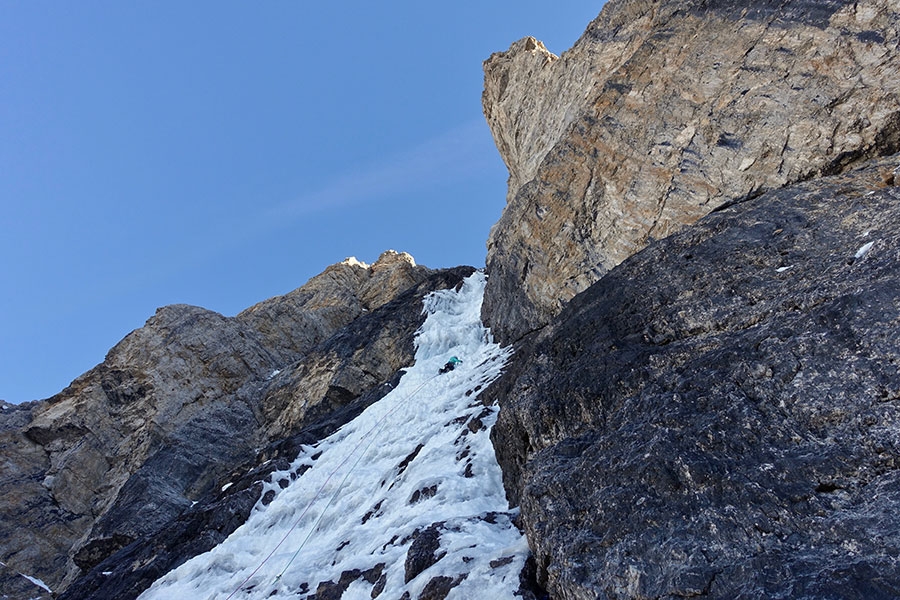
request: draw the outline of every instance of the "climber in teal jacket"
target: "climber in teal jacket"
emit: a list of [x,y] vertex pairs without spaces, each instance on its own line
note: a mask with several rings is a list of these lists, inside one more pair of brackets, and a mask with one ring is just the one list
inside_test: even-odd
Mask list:
[[452,356],[448,362],[438,371],[442,374],[453,370],[457,365],[463,362],[455,356]]

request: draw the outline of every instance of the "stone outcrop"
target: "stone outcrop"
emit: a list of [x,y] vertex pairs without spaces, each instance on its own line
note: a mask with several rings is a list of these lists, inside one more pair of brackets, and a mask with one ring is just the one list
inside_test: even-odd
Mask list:
[[521,506],[521,518],[536,559],[539,579],[553,598],[895,598],[900,596],[900,532],[895,523],[900,504],[900,279],[900,187],[894,187],[900,155],[867,163],[862,169],[789,187],[737,202],[629,258],[572,301],[552,323],[522,343],[507,373],[486,391],[502,405],[492,435],[510,498]]
[[431,270],[416,265],[409,255],[386,251],[372,267],[349,259],[328,269],[297,290],[259,304],[231,319],[201,308],[183,305],[165,307],[111,350],[105,360],[52,399],[0,411],[0,448],[5,458],[0,476],[0,560],[9,567],[2,576],[21,584],[17,571],[40,579],[59,592],[115,552],[168,526],[196,501],[214,491],[235,467],[253,461],[259,448],[289,436],[390,380],[398,369],[412,361],[412,335],[422,320],[421,299],[427,292],[457,285],[473,269]]
[[265,346],[277,356],[282,365],[291,363],[315,345],[322,342],[338,329],[348,324],[365,312],[373,310],[395,298],[400,293],[425,280],[430,270],[416,265],[410,254],[387,251],[371,266],[351,258],[331,266],[301,287],[287,294],[264,301],[238,314],[235,319],[263,335]]
[[[535,556],[523,576],[521,595],[569,600],[593,598],[900,598],[900,468],[900,154],[900,7],[895,0],[611,0],[573,48],[557,57],[530,37],[485,61],[484,113],[509,172],[507,207],[489,237],[484,318],[500,341],[517,346],[507,371],[479,400],[502,405],[492,436],[507,489]],[[272,472],[285,471],[300,447],[331,433],[394,387],[413,358],[413,335],[422,322],[423,295],[458,285],[473,269],[426,270],[404,253],[387,252],[372,266],[351,259],[330,267],[302,287],[230,317],[183,304],[164,308],[110,351],[105,360],[52,399],[16,406],[0,403],[0,595],[48,598],[36,577],[67,599],[133,598],[159,576],[218,543],[243,522]],[[419,529],[406,560],[407,579],[436,560],[441,527]],[[307,591],[323,598],[340,596],[358,578],[379,581],[384,565],[367,565]],[[465,576],[431,578],[422,597],[445,597]]]
[[484,113],[510,174],[507,205],[488,242],[487,270],[490,275],[483,315],[499,340],[506,344],[547,323],[563,305],[633,253],[691,223],[722,204],[824,174],[837,173],[862,160],[898,151],[900,136],[900,66],[898,5],[890,0],[765,0],[610,0],[574,47],[557,58],[531,37],[521,40],[485,61]]

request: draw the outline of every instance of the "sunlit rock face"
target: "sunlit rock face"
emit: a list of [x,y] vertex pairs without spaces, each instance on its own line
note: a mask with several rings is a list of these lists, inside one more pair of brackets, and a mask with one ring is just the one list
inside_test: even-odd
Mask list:
[[900,134],[900,55],[895,44],[900,33],[897,3],[889,0],[745,1],[611,0],[573,48],[556,57],[534,38],[525,38],[485,61],[484,111],[499,150],[509,169],[508,204],[489,238],[487,260],[489,278],[483,317],[504,344],[547,323],[572,297],[654,239],[662,239],[725,203],[822,174],[839,172],[862,159],[897,151]]
[[260,333],[281,364],[289,363],[365,312],[373,310],[395,298],[399,294],[424,280],[432,270],[416,264],[411,254],[392,251],[385,251],[372,266],[352,258],[330,266],[299,288],[287,294],[263,301],[239,313],[236,319]]

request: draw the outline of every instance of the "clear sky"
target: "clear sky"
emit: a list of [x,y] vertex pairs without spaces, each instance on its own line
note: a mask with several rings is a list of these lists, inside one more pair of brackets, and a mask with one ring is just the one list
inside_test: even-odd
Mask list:
[[486,239],[504,204],[506,172],[481,113],[482,61],[524,35],[535,35],[557,54],[571,46],[601,9],[602,1],[392,2],[223,1],[159,2],[5,0],[0,7],[0,399],[15,402],[48,397],[100,361],[114,344],[167,303],[190,303],[231,315],[261,300],[294,289],[329,265],[351,255],[372,263],[384,249],[407,251],[426,266],[484,265]]

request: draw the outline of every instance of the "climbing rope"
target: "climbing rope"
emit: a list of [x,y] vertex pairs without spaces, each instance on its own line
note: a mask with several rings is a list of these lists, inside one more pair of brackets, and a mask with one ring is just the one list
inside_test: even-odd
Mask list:
[[[314,532],[318,530],[318,527],[326,512],[343,489],[343,487],[350,475],[366,454],[377,436],[371,436],[369,442],[348,471],[323,509],[315,523],[288,562],[276,578],[276,582],[282,577],[294,560],[311,537]],[[396,406],[388,414],[397,408]]]
[[381,417],[376,422],[360,439],[343,460],[338,464],[321,485],[314,496],[307,504],[296,521],[259,565],[227,596],[226,600],[231,600],[262,568],[274,555],[300,523],[320,496],[336,473],[350,460],[367,438],[368,442],[337,487],[334,493],[322,510],[314,525],[310,528],[309,532],[283,569],[275,578],[275,582],[279,581],[316,530],[325,513],[340,493],[349,476],[367,453],[377,436],[372,435],[376,430],[380,430],[388,417],[417,393],[426,385],[439,376],[439,373],[426,380]]

